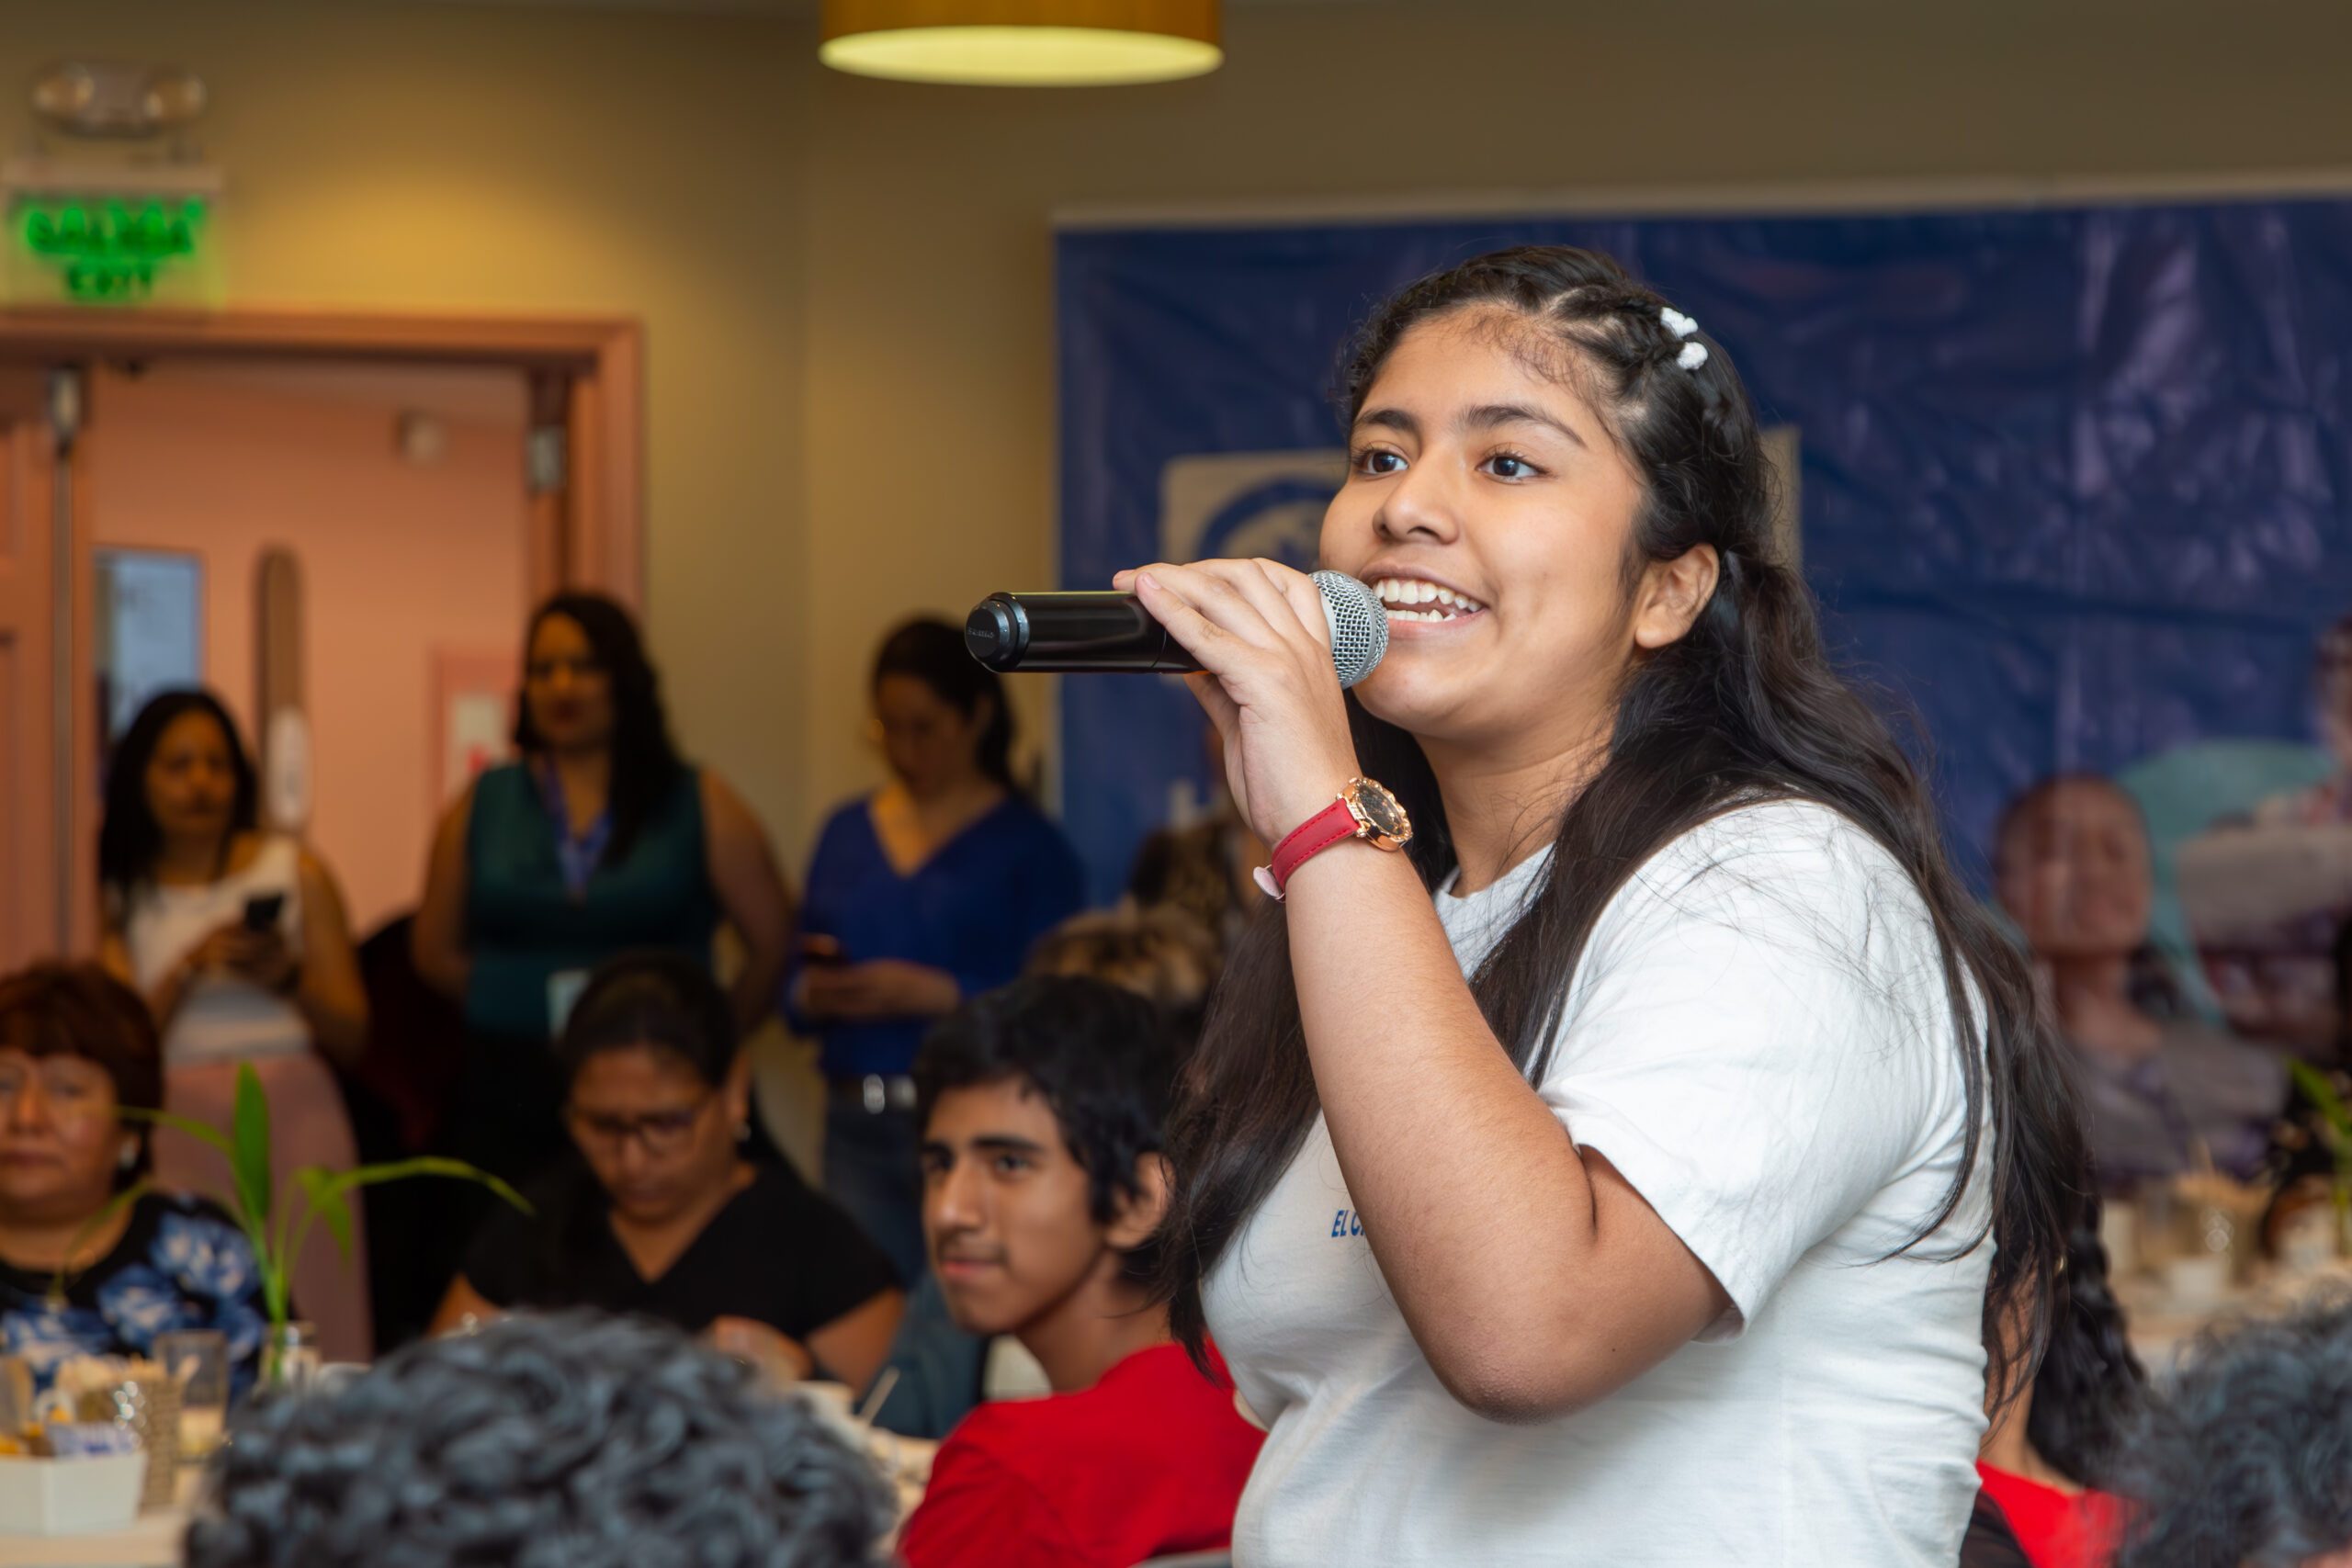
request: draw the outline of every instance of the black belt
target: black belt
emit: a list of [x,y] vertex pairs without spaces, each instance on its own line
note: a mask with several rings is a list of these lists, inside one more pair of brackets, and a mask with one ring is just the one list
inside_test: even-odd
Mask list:
[[917,1106],[917,1093],[913,1078],[903,1075],[869,1075],[828,1078],[828,1092],[834,1098],[852,1101],[869,1114],[882,1114],[888,1111],[913,1111]]

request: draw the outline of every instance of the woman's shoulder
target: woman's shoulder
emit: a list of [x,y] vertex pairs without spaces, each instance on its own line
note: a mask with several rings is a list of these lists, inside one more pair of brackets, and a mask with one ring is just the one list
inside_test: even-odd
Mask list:
[[987,823],[1007,840],[1046,849],[1061,854],[1074,854],[1060,825],[1034,801],[1016,792],[1008,792],[1003,801],[988,815]]
[[1774,798],[1738,804],[1690,828],[1664,845],[1636,874],[1638,880],[1661,886],[1693,884],[1732,888],[1758,885],[1840,890],[1854,897],[1883,895],[1892,884],[1919,902],[1916,885],[1883,843],[1851,818],[1824,803],[1805,798]]
[[527,757],[518,757],[512,761],[488,767],[476,773],[468,785],[463,798],[475,815],[516,804],[526,804],[537,807],[540,798],[537,778]]
[[1842,960],[1884,953],[1906,969],[1939,950],[1928,904],[1917,884],[1881,842],[1852,818],[1822,802],[1780,797],[1738,805],[1699,824],[1666,843],[1633,874],[1603,915],[1595,943],[1631,931],[1718,929],[1797,951],[1838,954]]
[[239,874],[247,879],[270,882],[291,881],[299,877],[311,853],[304,840],[295,835],[262,829],[248,836],[249,843],[242,848],[236,863],[243,867]]
[[805,1218],[811,1213],[822,1214],[831,1207],[831,1201],[800,1176],[797,1168],[786,1160],[763,1159],[753,1161],[752,1179],[740,1194],[737,1206],[763,1224]]
[[801,1250],[813,1245],[829,1249],[840,1246],[844,1236],[855,1236],[854,1246],[863,1251],[868,1244],[852,1216],[832,1198],[810,1183],[786,1160],[753,1160],[752,1179],[721,1212],[730,1228],[765,1238],[775,1244],[774,1256],[788,1260],[796,1272],[802,1265]]
[[868,792],[843,800],[828,813],[819,832],[821,839],[854,830],[870,830],[871,810],[877,793]]
[[535,774],[527,759],[520,758],[478,772],[448,809],[451,818],[463,820],[469,845],[483,836],[512,832],[517,821],[546,810]]
[[187,1292],[224,1299],[245,1295],[260,1289],[260,1272],[248,1236],[225,1209],[214,1201],[196,1194],[152,1192],[140,1199],[134,1217],[134,1232],[144,1230],[146,1245],[139,1249],[151,1264]]
[[156,1190],[142,1194],[134,1203],[134,1214],[169,1217],[190,1224],[223,1226],[243,1236],[234,1218],[221,1203],[200,1193],[176,1190]]

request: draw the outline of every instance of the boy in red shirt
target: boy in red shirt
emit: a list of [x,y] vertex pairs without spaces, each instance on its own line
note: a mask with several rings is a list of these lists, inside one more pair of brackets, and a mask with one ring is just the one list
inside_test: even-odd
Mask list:
[[1179,1062],[1151,1006],[1134,995],[1094,978],[1039,976],[968,1002],[933,1032],[914,1066],[923,1138],[925,1235],[933,1268],[958,1326],[980,1335],[1012,1334],[1039,1359],[1055,1392],[1049,1398],[984,1404],[962,1421],[938,1451],[925,1499],[906,1524],[899,1549],[911,1568],[1125,1568],[1154,1556],[1223,1548],[1261,1436],[1237,1415],[1230,1389],[1205,1379],[1170,1338],[1166,1310],[1148,1302],[1152,1244],[1168,1196],[1159,1141]]

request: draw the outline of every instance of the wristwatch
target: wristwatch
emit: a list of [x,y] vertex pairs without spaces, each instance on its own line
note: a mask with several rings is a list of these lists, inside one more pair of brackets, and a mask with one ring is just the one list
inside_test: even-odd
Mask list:
[[1412,830],[1408,815],[1391,792],[1374,781],[1356,777],[1343,785],[1333,804],[1312,817],[1275,845],[1269,865],[1253,869],[1253,878],[1262,891],[1278,901],[1284,897],[1287,882],[1303,863],[1334,845],[1352,840],[1365,840],[1389,853],[1400,851],[1412,840]]

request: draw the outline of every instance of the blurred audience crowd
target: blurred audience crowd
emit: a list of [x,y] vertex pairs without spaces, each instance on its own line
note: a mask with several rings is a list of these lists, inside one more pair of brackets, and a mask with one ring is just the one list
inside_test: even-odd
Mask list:
[[[882,643],[868,688],[886,784],[828,816],[796,893],[760,823],[727,780],[679,753],[639,630],[614,602],[575,592],[548,601],[526,627],[513,761],[481,773],[440,822],[413,913],[358,940],[329,866],[298,839],[266,830],[249,750],[215,694],[175,690],[149,701],[114,752],[99,851],[105,931],[98,964],[47,963],[0,979],[0,1347],[44,1378],[74,1355],[148,1353],[162,1333],[208,1327],[224,1337],[241,1396],[257,1376],[268,1315],[260,1265],[225,1207],[230,1161],[189,1122],[225,1128],[246,1067],[267,1093],[276,1169],[431,1155],[463,1161],[520,1188],[527,1211],[456,1181],[376,1190],[349,1247],[305,1250],[289,1287],[329,1360],[381,1364],[334,1391],[253,1403],[187,1549],[191,1564],[383,1561],[386,1538],[441,1543],[450,1561],[529,1561],[524,1541],[565,1540],[568,1562],[866,1562],[899,1516],[850,1428],[770,1396],[780,1384],[841,1384],[879,1427],[943,1443],[895,1546],[910,1564],[1125,1564],[1223,1546],[1261,1438],[1217,1372],[1176,1348],[1149,1284],[1167,1188],[1161,1131],[1266,850],[1225,806],[1148,840],[1120,908],[1085,911],[1079,859],[1015,771],[1012,710],[948,624],[913,620]],[[2352,819],[2332,784],[2214,827],[2179,850],[2180,896],[2204,947],[2162,939],[2160,854],[2134,795],[2109,778],[2064,773],[2021,793],[1994,835],[1992,892],[2027,948],[2083,1087],[2094,1163],[2050,1321],[2008,1325],[2030,1383],[1989,1393],[1970,1567],[2352,1564],[2352,1307],[2336,1299],[2206,1338],[2152,1377],[2134,1341],[2133,1290],[2232,1305],[2250,1280],[2322,1279],[2346,1247],[2352,1135],[2344,1110],[2346,892],[2301,880],[2256,897],[2244,867]],[[775,1017],[814,1043],[824,1091],[822,1162],[805,1173],[782,1153],[756,1093],[747,1042]],[[2351,629],[2323,647],[2324,671],[2352,703]]]

